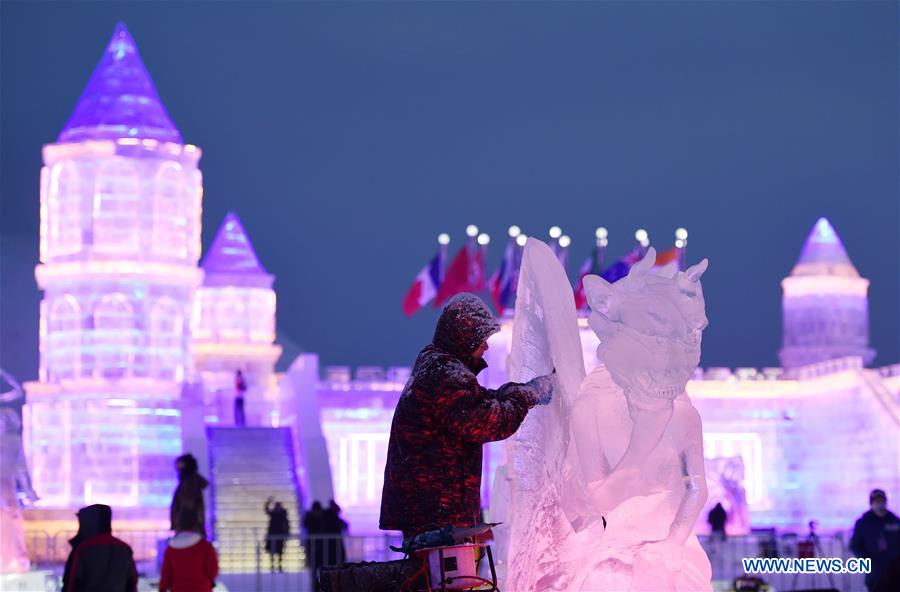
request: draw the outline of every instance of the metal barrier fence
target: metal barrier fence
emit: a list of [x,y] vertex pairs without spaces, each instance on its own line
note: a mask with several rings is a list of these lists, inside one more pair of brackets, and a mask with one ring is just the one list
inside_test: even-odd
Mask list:
[[[710,561],[714,581],[732,582],[735,578],[744,575],[742,558],[799,558],[804,545],[808,540],[807,536],[788,533],[778,534],[774,530],[757,532],[749,535],[727,537],[724,541],[710,536],[698,537]],[[778,590],[791,590],[825,588],[834,588],[843,592],[865,591],[864,576],[857,574],[757,574],[760,578]],[[851,556],[842,532],[828,535],[819,535],[812,547],[813,556],[823,558],[839,558],[845,561]]]
[[[279,556],[267,552],[265,534],[257,529],[245,529],[242,535],[231,538],[226,546],[215,542],[220,557],[245,557],[240,563],[223,572],[220,578],[230,592],[263,592],[314,591],[313,575],[315,567],[336,565],[344,562],[385,561],[402,558],[401,554],[391,551],[388,546],[401,544],[399,535],[381,534],[362,536],[334,536],[324,535],[308,537],[293,535],[270,539],[284,542],[281,564],[284,571],[279,572]],[[729,582],[744,574],[741,560],[745,558],[768,557],[796,558],[806,537],[792,534],[777,534],[772,531],[729,537],[724,541],[703,536],[699,539],[710,560],[714,581]],[[844,592],[865,591],[862,574],[803,574],[764,574],[759,577],[779,590],[822,588],[835,588]],[[52,534],[31,531],[26,534],[26,544],[33,563],[60,571],[70,549],[68,542],[75,532],[63,531]],[[158,577],[157,556],[159,541],[164,541],[171,533],[163,531],[123,531],[114,534],[132,546],[142,576],[154,584]],[[832,535],[820,535],[814,552],[816,557],[837,557],[845,560],[851,557],[843,536],[839,533]]]
[[[52,564],[65,561],[71,549],[69,540],[76,535],[76,531],[67,530],[57,532],[52,535],[44,531],[29,531],[25,533],[25,541],[31,561],[38,565]],[[168,531],[121,531],[113,534],[131,546],[136,561],[155,561],[157,553],[158,541],[167,539],[172,534]]]

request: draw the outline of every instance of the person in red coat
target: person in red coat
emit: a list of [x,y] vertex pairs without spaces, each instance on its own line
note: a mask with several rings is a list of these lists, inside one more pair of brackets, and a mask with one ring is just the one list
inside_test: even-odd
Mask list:
[[395,410],[389,439],[379,527],[384,530],[400,530],[407,540],[423,531],[447,526],[468,527],[479,522],[483,443],[506,439],[516,431],[532,406],[549,403],[552,393],[552,375],[536,378],[526,384],[508,383],[493,391],[480,386],[475,376],[488,366],[482,357],[488,346],[486,339],[501,328],[481,298],[464,292],[456,296],[447,304],[438,320],[432,343],[420,352]]
[[218,574],[218,563],[216,551],[212,545],[193,529],[193,523],[184,523],[169,543],[164,555],[159,588],[159,592],[211,592]]

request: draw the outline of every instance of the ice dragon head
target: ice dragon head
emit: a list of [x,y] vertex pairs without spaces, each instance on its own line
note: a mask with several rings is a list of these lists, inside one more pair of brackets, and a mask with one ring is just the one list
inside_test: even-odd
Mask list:
[[701,334],[708,323],[700,278],[709,265],[706,259],[683,272],[670,267],[654,268],[656,253],[651,247],[644,258],[632,267],[627,277],[611,284],[595,274],[584,277],[584,288],[591,310],[589,324],[601,341],[597,354],[616,383],[628,393],[638,393],[651,397],[673,400],[681,394],[699,363]]

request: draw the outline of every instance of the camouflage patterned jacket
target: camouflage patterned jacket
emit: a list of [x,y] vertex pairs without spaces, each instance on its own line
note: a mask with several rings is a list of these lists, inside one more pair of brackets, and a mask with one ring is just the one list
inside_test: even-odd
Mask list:
[[421,351],[412,370],[412,374],[399,399],[393,419],[386,463],[380,522],[383,530],[401,530],[408,537],[420,531],[448,525],[469,526],[479,521],[483,443],[508,438],[517,430],[530,408],[534,406],[539,395],[535,386],[509,383],[494,391],[481,387],[475,376],[488,365],[481,359],[473,360],[471,354],[500,327],[481,300],[469,294],[462,294],[451,300],[439,319],[433,342]]

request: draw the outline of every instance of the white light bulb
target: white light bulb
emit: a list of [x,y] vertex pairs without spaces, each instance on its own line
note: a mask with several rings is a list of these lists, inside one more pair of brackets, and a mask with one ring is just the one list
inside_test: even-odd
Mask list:
[[563,248],[567,248],[571,243],[571,239],[570,237],[566,235],[562,235],[559,240],[559,246]]
[[516,237],[516,241],[517,245],[524,247],[527,241],[527,236],[523,234],[521,234]]
[[466,234],[470,237],[474,237],[478,235],[479,230],[477,226],[475,225],[468,225],[466,229]]
[[638,229],[635,233],[635,239],[642,244],[648,241],[648,232],[644,229]]
[[676,239],[685,240],[688,238],[688,233],[686,229],[682,227],[679,227],[675,232]]
[[482,245],[486,245],[490,243],[490,238],[488,234],[484,233],[478,235],[477,240],[478,244]]
[[554,239],[558,239],[562,235],[562,231],[560,227],[558,226],[554,226],[550,228],[549,233],[550,237]]
[[675,247],[680,249],[684,247],[684,241],[680,239],[676,239],[675,243]]
[[438,241],[440,245],[445,245],[449,244],[450,240],[450,238],[449,234],[445,233],[441,233],[438,237]]
[[508,232],[510,237],[514,238],[520,235],[521,233],[521,229],[516,225],[514,225],[510,227]]
[[606,228],[604,227],[598,227],[595,232],[595,235],[597,239],[606,239],[608,236],[608,232]]

